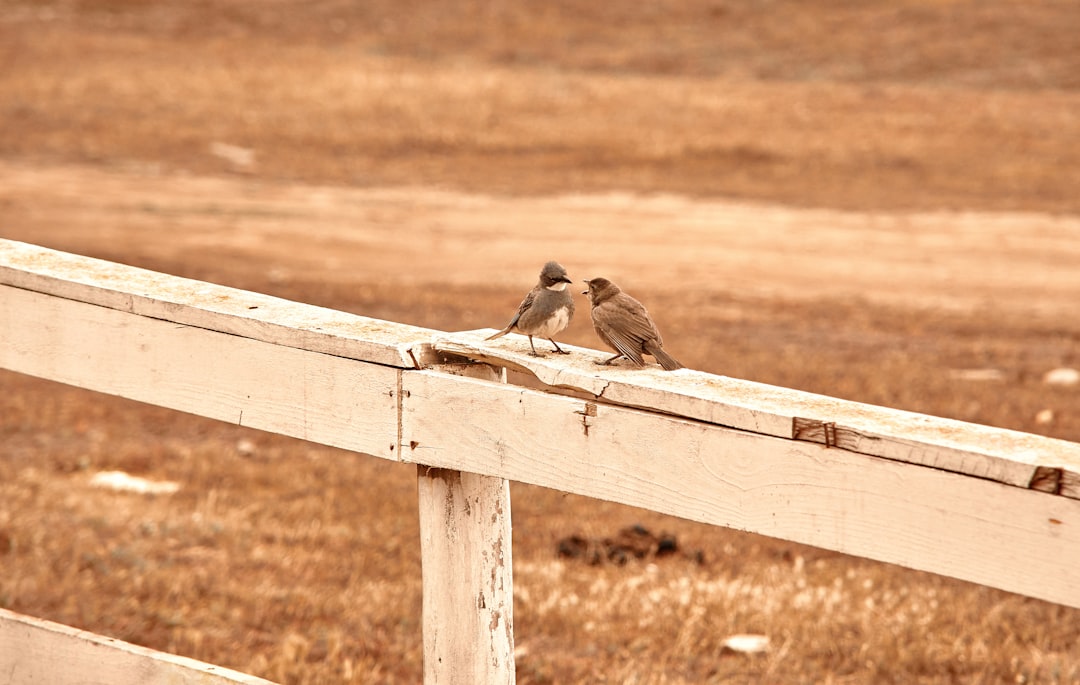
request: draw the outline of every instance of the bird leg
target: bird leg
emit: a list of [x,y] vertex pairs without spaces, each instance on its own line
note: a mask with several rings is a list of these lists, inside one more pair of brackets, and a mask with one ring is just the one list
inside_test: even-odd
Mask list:
[[554,340],[549,338],[549,341],[553,344],[554,348],[554,352],[565,355],[570,353],[561,349],[558,345]]
[[543,356],[536,352],[532,336],[528,336],[528,337],[532,351],[531,350],[530,356],[537,357],[541,357]]

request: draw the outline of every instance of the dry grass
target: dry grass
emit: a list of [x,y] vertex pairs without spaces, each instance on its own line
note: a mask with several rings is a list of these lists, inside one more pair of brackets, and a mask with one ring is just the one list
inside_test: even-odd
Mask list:
[[[1080,212],[1080,54],[1075,49],[1076,10],[1071,3],[737,3],[679,1],[639,8],[620,4],[225,1],[169,3],[121,1],[0,2],[0,174],[20,165],[50,172],[10,176],[0,197],[0,234],[351,311],[453,331],[502,323],[522,293],[501,271],[488,285],[452,272],[453,260],[516,225],[536,226],[508,211],[440,240],[448,256],[430,255],[425,281],[388,278],[387,256],[329,237],[357,215],[288,202],[305,192],[341,206],[352,199],[312,185],[441,187],[510,195],[629,190],[872,210],[943,209]],[[418,682],[420,665],[419,553],[414,477],[409,468],[0,372],[0,606],[295,684]],[[513,486],[517,664],[520,683],[1080,682],[1080,612],[952,580],[533,487]],[[862,296],[853,280],[836,292],[743,292],[704,265],[675,286],[642,267],[659,253],[626,243],[604,262],[629,274],[683,361],[696,368],[843,397],[1080,440],[1075,388],[1047,389],[1040,376],[1053,366],[1080,366],[1080,326],[1067,305],[1074,240],[1064,228],[1037,245],[1013,238],[978,247],[1002,271],[1001,253],[1016,256],[1018,275],[1045,269],[1045,280],[1013,283],[1001,274],[958,281],[984,297],[1016,290],[1007,307],[941,308],[934,303],[935,270],[956,262],[927,259],[917,307]],[[557,540],[572,533],[603,538],[634,522],[675,533],[682,548],[704,553],[599,567],[557,558]],[[91,474],[111,468],[183,484],[175,496],[120,495],[89,487]],[[815,234],[770,253],[773,278],[805,248],[817,258],[843,248],[855,259],[862,245],[814,245]],[[409,220],[389,201],[363,217],[383,230],[447,219],[435,214]],[[773,649],[755,657],[726,652],[721,641],[733,633],[765,633]],[[605,223],[595,214],[588,229],[612,245],[648,220]],[[251,167],[210,153],[216,141],[254,150]],[[1001,368],[1000,381],[958,382],[948,369]],[[567,341],[595,345],[586,323],[578,320]],[[881,235],[903,243],[903,218]],[[1034,418],[1046,407],[1056,412],[1049,425]]]
[[[853,9],[842,4],[811,9],[780,3],[765,12],[708,3],[671,3],[663,21],[647,12],[609,13],[580,7],[538,10],[526,20],[515,7],[468,5],[452,12],[433,3],[398,9],[284,2],[271,11],[244,3],[212,2],[182,10],[138,2],[86,3],[35,12],[29,4],[1,26],[5,74],[0,79],[0,115],[11,124],[0,130],[0,154],[46,160],[60,158],[216,173],[236,168],[207,151],[219,141],[254,149],[261,176],[367,185],[434,184],[485,192],[593,191],[614,187],[857,208],[966,207],[1076,211],[1080,149],[1080,103],[1075,75],[1080,71],[1069,23],[1079,13],[1057,3],[1016,7],[1004,2],[962,13],[922,2],[900,10]],[[658,22],[673,37],[668,45],[650,37]]]

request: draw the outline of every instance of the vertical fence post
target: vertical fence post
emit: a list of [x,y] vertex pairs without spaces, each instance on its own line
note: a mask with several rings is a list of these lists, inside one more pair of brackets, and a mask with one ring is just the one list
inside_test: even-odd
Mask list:
[[[515,683],[513,617],[512,540],[509,481],[501,478],[417,465],[417,474],[422,564],[424,679],[425,685],[471,685]],[[446,370],[463,375],[501,380],[503,374],[480,364]]]

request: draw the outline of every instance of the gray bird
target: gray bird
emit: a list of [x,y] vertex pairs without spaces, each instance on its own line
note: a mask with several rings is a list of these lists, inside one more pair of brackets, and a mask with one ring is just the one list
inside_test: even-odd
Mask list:
[[575,306],[571,292],[566,288],[571,282],[564,267],[554,261],[548,261],[540,273],[538,284],[523,299],[515,316],[505,328],[486,339],[490,340],[501,337],[512,331],[520,333],[528,336],[533,356],[543,356],[536,352],[533,342],[533,335],[548,339],[554,346],[554,352],[561,354],[569,354],[558,346],[552,337],[567,328],[574,314]]
[[589,289],[582,293],[588,296],[592,305],[592,318],[595,330],[600,340],[619,354],[596,364],[607,365],[624,356],[637,366],[644,366],[643,353],[651,354],[665,370],[683,369],[683,365],[662,349],[663,341],[659,332],[644,306],[638,301],[624,292],[615,284],[604,278],[595,278],[585,281]]

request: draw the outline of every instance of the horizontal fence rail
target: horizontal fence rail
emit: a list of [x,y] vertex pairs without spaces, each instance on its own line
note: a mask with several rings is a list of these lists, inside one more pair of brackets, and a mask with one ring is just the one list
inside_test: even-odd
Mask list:
[[47,621],[0,609],[0,674],[8,684],[30,683],[48,685],[145,685],[153,683],[167,683],[171,685],[274,685],[269,681],[194,660],[165,653]]
[[418,466],[423,564],[426,682],[506,682],[514,680],[509,480],[534,484],[963,579],[1080,608],[1080,444],[875,406],[699,372],[595,366],[605,353],[570,346],[573,355],[533,358],[523,336],[485,343],[487,331],[448,333],[369,318],[0,239],[0,368]]

